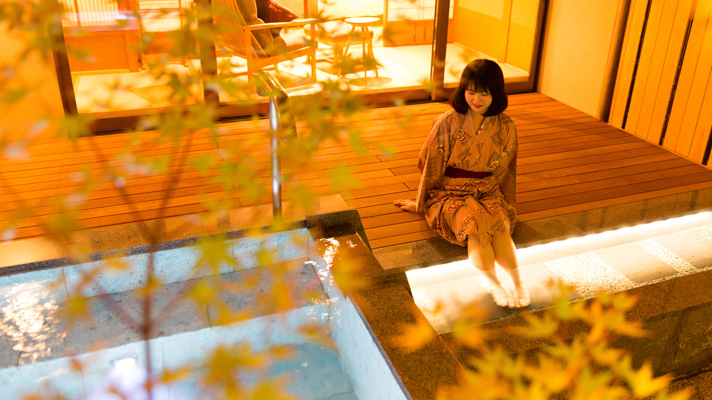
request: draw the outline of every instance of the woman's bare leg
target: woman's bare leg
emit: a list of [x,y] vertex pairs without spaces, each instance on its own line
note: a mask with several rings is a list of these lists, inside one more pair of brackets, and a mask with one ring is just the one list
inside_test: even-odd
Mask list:
[[499,281],[496,275],[495,268],[495,253],[493,247],[489,245],[482,247],[478,241],[471,236],[468,236],[468,257],[473,266],[480,270],[490,282],[492,286],[492,296],[496,304],[503,307],[507,306],[511,300]]
[[492,245],[496,262],[510,275],[514,284],[514,292],[511,297],[512,302],[509,306],[513,307],[527,307],[530,303],[530,295],[528,291],[521,281],[516,254],[515,246],[511,237],[508,232],[494,234]]

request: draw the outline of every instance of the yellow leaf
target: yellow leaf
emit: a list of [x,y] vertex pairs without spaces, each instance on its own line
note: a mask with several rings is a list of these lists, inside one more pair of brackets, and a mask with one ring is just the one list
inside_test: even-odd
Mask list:
[[288,394],[284,388],[285,384],[280,381],[271,380],[267,381],[263,380],[263,381],[258,382],[250,397],[254,400],[297,400],[297,397]]
[[75,357],[70,358],[70,363],[72,371],[80,373],[83,372],[84,368],[82,361]]
[[291,309],[294,305],[291,294],[295,291],[282,279],[276,279],[272,284],[270,292],[271,296],[271,303],[276,311],[285,311]]
[[196,245],[197,248],[200,253],[200,258],[196,265],[196,268],[200,268],[204,265],[208,265],[211,272],[215,273],[219,272],[219,267],[225,264],[233,266],[237,264],[233,256],[230,242],[226,239],[224,235],[216,235],[214,236],[206,236],[201,238]]
[[530,378],[535,382],[539,382],[552,392],[560,392],[569,386],[574,378],[573,374],[575,371],[570,370],[559,360],[540,354],[537,365],[527,365],[524,370],[524,374]]
[[480,307],[475,304],[470,304],[462,309],[460,316],[453,323],[451,329],[451,333],[458,342],[472,348],[479,348],[483,346],[487,337],[486,330],[482,328],[482,324],[487,313]]
[[195,300],[197,306],[206,306],[214,303],[216,299],[216,293],[213,288],[209,286],[203,282],[202,282],[194,286],[189,293],[189,296]]
[[467,370],[462,374],[457,386],[447,386],[439,388],[437,396],[437,400],[465,400],[488,399],[503,399],[512,398],[512,388],[510,382],[495,375],[484,374]]
[[510,328],[512,332],[520,336],[534,338],[545,338],[555,334],[559,327],[559,323],[553,319],[552,315],[548,313],[545,313],[540,317],[530,313],[525,313],[521,315],[527,324],[524,326],[518,326]]
[[614,307],[619,310],[624,311],[628,311],[632,309],[637,303],[639,297],[635,296],[629,295],[624,292],[621,292],[614,295],[611,302]]
[[397,336],[391,338],[393,344],[405,352],[410,353],[419,349],[427,344],[437,336],[435,332],[427,320],[421,315],[416,318],[415,324],[405,323],[407,324],[401,324],[399,330],[401,333]]
[[105,261],[105,266],[108,271],[113,272],[125,272],[131,270],[129,265],[124,257],[114,257],[116,258],[111,258]]
[[650,335],[650,332],[644,329],[643,330],[644,323],[641,321],[626,321],[621,325],[616,328],[615,332],[619,334],[628,336],[633,337],[646,337]]
[[635,395],[643,398],[656,393],[665,388],[669,385],[671,378],[669,375],[665,375],[655,378],[653,376],[652,368],[650,362],[645,362],[641,368],[633,374],[633,376],[628,381]]
[[298,330],[308,340],[312,342],[317,343],[328,348],[332,350],[336,348],[336,344],[333,339],[329,331],[329,329],[327,325],[316,323],[306,323],[308,324],[301,325]]
[[593,360],[603,365],[609,366],[613,366],[617,364],[622,358],[624,354],[623,350],[611,348],[608,348],[605,343],[600,343],[593,346],[591,350],[591,355]]
[[161,283],[153,276],[149,276],[146,283],[143,287],[139,288],[139,294],[145,299],[153,296],[160,287]]
[[67,320],[70,325],[82,320],[86,320],[90,318],[91,314],[89,301],[87,298],[76,296],[70,296],[63,309],[63,315]]
[[159,383],[166,383],[168,384],[177,382],[182,380],[186,378],[190,372],[190,370],[187,366],[182,368],[174,369],[165,369],[161,375],[159,379]]
[[356,261],[345,258],[338,258],[332,266],[331,271],[336,283],[343,292],[347,294],[356,291],[369,287],[369,281],[365,278],[359,275],[361,272],[361,265]]

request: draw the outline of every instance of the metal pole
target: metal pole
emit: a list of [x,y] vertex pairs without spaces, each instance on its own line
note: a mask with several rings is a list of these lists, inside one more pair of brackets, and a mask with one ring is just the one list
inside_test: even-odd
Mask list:
[[261,71],[255,74],[255,79],[258,84],[261,94],[269,96],[271,160],[272,162],[272,189],[274,222],[277,223],[282,220],[282,204],[281,187],[282,183],[281,164],[279,153],[280,142],[289,140],[296,136],[296,123],[290,99],[286,92],[272,75],[263,71]]
[[272,169],[272,186],[273,208],[273,216],[276,223],[281,222],[282,216],[282,208],[281,185],[282,181],[279,151],[280,135],[281,137],[277,100],[274,96],[270,96],[269,106],[270,110],[271,151]]

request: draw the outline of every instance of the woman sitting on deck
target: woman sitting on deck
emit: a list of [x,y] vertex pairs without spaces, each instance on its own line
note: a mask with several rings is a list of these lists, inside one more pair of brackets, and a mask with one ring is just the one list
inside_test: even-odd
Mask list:
[[[421,174],[417,200],[395,200],[393,204],[406,211],[424,211],[429,226],[449,242],[468,248],[468,259],[490,280],[492,298],[498,306],[524,307],[530,304],[530,296],[520,279],[514,243],[511,236],[516,219],[515,200],[516,156],[518,144],[515,124],[504,112],[508,105],[502,70],[495,61],[477,59],[468,64],[462,72],[459,86],[449,100],[453,109],[442,114],[434,121],[432,129],[421,150],[418,160],[418,168]],[[495,260],[510,275],[514,283],[514,290],[510,293],[503,288],[495,273]]]

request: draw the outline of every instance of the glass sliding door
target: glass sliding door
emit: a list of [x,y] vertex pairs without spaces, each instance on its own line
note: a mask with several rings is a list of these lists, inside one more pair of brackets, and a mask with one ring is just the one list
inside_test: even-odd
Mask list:
[[[222,117],[246,115],[266,110],[267,99],[261,95],[250,78],[255,71],[270,70],[293,98],[319,93],[332,81],[364,96],[364,101],[382,104],[396,99],[441,99],[457,84],[462,67],[475,58],[491,58],[503,67],[508,92],[532,91],[536,70],[537,50],[546,0],[270,0],[128,0],[61,0],[66,8],[63,26],[78,113],[90,113],[98,120],[117,120],[205,102],[204,96],[219,99]],[[213,17],[203,13],[206,20],[196,23],[196,10],[199,5],[212,8]],[[203,46],[202,62],[195,36],[215,41]],[[431,96],[431,90],[445,89],[441,96]],[[203,78],[212,80],[204,87]],[[216,34],[205,34],[214,27]]]
[[191,33],[195,25],[189,16],[193,7],[192,0],[62,0],[65,10],[62,26],[78,113],[92,114],[97,118],[115,117],[134,114],[138,111],[192,104],[203,101],[200,79],[200,62],[197,56]]

